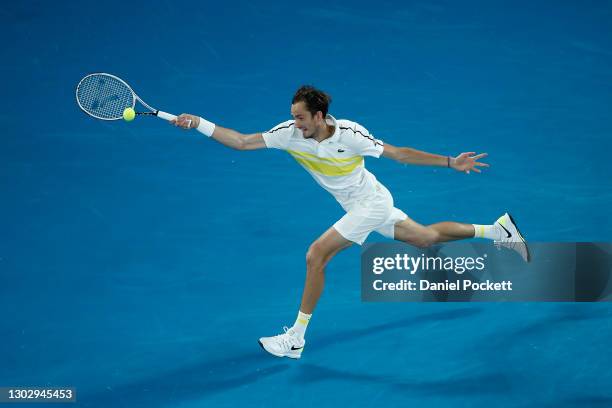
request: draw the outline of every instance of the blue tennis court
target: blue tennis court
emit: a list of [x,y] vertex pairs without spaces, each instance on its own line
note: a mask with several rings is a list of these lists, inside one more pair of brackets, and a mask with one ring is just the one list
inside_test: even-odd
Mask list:
[[[81,407],[356,407],[383,406],[474,407],[612,407],[611,307],[606,303],[455,303],[443,304],[360,302],[360,249],[355,245],[336,256],[327,269],[325,291],[309,325],[308,344],[300,361],[272,357],[259,348],[257,338],[279,333],[296,318],[305,275],[304,257],[309,244],[341,217],[344,210],[286,153],[274,150],[239,153],[191,131],[182,131],[156,118],[139,117],[133,123],[97,121],[80,112],[74,97],[76,83],[88,72],[111,72],[127,80],[147,103],[171,113],[190,112],[244,133],[262,132],[289,118],[291,97],[300,84],[313,84],[332,94],[331,114],[359,122],[384,142],[442,154],[486,151],[491,168],[470,176],[441,168],[406,166],[384,159],[366,158],[366,165],[393,194],[396,206],[424,225],[444,220],[487,224],[511,210],[527,239],[534,242],[611,241],[611,209],[612,3],[606,2],[540,1],[307,2],[174,2],[112,2],[13,2],[0,11],[3,62],[0,206],[4,234],[0,240],[0,386],[75,387]],[[369,242],[384,240],[372,234]]]

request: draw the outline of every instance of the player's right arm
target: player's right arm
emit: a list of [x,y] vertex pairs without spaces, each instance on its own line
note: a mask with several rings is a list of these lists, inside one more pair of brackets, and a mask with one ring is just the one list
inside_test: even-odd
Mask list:
[[[262,133],[248,134],[243,134],[234,130],[215,125],[212,137],[213,138],[224,145],[237,150],[254,150],[266,148],[266,145]],[[200,124],[200,117],[198,116],[187,114],[181,114],[173,121],[171,123],[184,129],[190,129],[197,128]]]
[[234,130],[226,128],[216,125],[213,133],[212,138],[229,147],[238,150],[256,150],[266,148],[266,145],[263,138],[262,133],[246,134],[242,134]]

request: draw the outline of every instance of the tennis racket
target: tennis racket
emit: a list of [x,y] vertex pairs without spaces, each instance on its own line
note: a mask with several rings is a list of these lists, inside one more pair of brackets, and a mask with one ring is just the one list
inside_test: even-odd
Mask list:
[[156,116],[162,119],[169,121],[176,119],[175,115],[158,110],[145,103],[132,89],[125,81],[113,75],[105,73],[93,73],[84,77],[78,84],[76,88],[76,99],[80,109],[89,115],[95,118],[108,121],[119,120],[123,118],[123,113],[126,108],[134,108],[137,100],[149,111],[136,112],[136,115],[145,115]]

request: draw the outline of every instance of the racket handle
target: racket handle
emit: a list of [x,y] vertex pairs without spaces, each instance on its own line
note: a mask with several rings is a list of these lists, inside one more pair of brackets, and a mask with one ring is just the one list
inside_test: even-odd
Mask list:
[[174,120],[178,117],[175,115],[171,114],[161,111],[157,111],[157,116],[160,117],[160,118],[168,121]]

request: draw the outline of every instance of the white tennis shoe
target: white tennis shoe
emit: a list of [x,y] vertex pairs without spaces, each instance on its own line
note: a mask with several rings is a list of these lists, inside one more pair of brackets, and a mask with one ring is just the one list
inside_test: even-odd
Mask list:
[[287,357],[297,359],[299,359],[305,345],[305,340],[296,334],[295,330],[284,327],[284,333],[273,337],[263,337],[259,339],[259,343],[262,348],[271,354],[278,357]]
[[499,229],[501,233],[501,237],[500,240],[495,240],[494,243],[498,248],[502,246],[518,252],[521,257],[528,263],[531,259],[529,249],[525,240],[516,225],[511,215],[506,213],[498,219],[495,224]]

